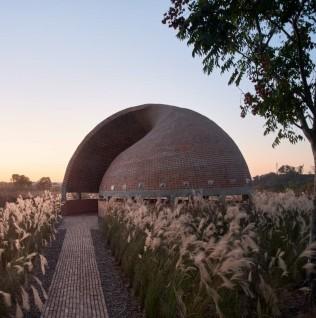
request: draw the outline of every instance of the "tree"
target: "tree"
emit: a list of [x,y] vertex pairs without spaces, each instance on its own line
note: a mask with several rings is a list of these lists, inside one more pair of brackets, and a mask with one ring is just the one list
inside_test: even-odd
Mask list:
[[298,174],[303,174],[304,169],[304,165],[299,165],[301,166],[296,167],[296,169],[295,169]]
[[36,187],[40,190],[48,190],[52,188],[52,183],[50,178],[48,177],[43,177],[36,183]]
[[32,185],[32,183],[29,178],[24,175],[14,174],[12,174],[11,180],[15,187],[22,188],[28,187]]
[[283,174],[295,173],[296,175],[297,171],[296,173],[296,168],[292,166],[287,165],[283,165],[278,169],[278,173]]
[[[176,30],[178,38],[193,46],[193,56],[201,56],[203,60],[203,70],[209,74],[216,68],[220,68],[221,73],[230,72],[230,78],[228,84],[235,84],[238,88],[244,78],[248,79],[252,86],[251,91],[243,92],[244,98],[241,108],[241,116],[245,117],[250,111],[253,115],[259,115],[265,119],[265,135],[272,132],[276,132],[276,137],[272,146],[278,145],[282,139],[287,139],[293,144],[301,140],[305,137],[310,143],[316,167],[316,78],[315,63],[316,15],[316,0],[257,0],[253,1],[239,0],[171,0],[171,6],[164,16],[163,23]],[[311,233],[311,241],[316,241],[316,198],[314,189],[314,210],[312,214]],[[314,183],[316,185],[316,173]]]

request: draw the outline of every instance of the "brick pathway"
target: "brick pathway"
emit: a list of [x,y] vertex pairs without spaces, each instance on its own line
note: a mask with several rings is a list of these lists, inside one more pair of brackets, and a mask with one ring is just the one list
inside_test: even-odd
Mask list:
[[108,315],[101,286],[100,276],[97,267],[96,259],[90,231],[93,228],[97,228],[97,216],[81,216],[64,217],[62,227],[66,229],[66,234],[48,295],[48,299],[44,307],[42,317],[45,318],[86,318],[90,317],[101,318],[108,318]]

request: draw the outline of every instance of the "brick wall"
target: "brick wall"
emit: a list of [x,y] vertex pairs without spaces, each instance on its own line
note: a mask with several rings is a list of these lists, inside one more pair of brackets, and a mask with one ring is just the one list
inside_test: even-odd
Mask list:
[[157,193],[169,191],[187,193],[188,190],[201,189],[213,194],[229,189],[230,194],[247,192],[250,188],[249,182],[251,178],[246,162],[234,141],[217,125],[207,118],[193,111],[182,108],[164,105],[149,104],[127,109],[115,114],[102,122],[90,132],[79,146],[68,165],[65,175],[63,186],[66,192],[97,192],[110,194],[131,193]]
[[84,199],[82,200],[70,200],[65,202],[62,206],[62,215],[66,216],[80,214],[97,214],[98,212],[98,200],[96,199]]

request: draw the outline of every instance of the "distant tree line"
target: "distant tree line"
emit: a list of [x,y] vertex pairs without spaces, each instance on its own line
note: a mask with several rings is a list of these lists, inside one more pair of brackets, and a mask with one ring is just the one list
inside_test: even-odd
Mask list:
[[50,177],[41,177],[38,181],[34,182],[31,181],[30,178],[22,174],[12,174],[10,182],[0,182],[0,207],[4,207],[6,202],[14,202],[19,195],[21,195],[24,197],[28,197],[29,193],[36,196],[40,192],[44,190],[48,190],[54,192],[60,192],[61,188],[61,184],[51,181]]
[[290,174],[288,173],[297,174],[303,174],[303,171],[304,165],[301,165],[297,167],[287,165],[283,165],[278,169],[278,173],[281,174]]
[[[33,183],[27,176],[18,174],[12,174],[11,181],[14,187],[20,189],[26,189],[32,187]],[[41,177],[34,185],[37,190],[50,190],[52,187],[52,182],[50,178],[51,177]]]
[[303,165],[296,167],[288,165],[282,165],[276,172],[272,172],[259,176],[255,176],[253,179],[253,185],[256,189],[261,190],[280,191],[284,191],[287,189],[291,189],[297,192],[305,192],[312,193],[313,189],[313,182],[314,174],[303,174]]

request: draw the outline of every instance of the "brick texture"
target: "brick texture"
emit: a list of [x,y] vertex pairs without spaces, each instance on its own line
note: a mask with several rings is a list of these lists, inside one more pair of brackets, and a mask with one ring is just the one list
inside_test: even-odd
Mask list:
[[73,215],[78,214],[96,214],[98,210],[98,200],[96,199],[83,199],[81,200],[69,200],[65,202],[62,206],[62,210],[61,211],[63,216]]
[[63,220],[63,226],[66,230],[66,234],[51,285],[49,290],[48,297],[43,310],[42,317],[45,318],[85,318],[89,317],[98,318],[108,318],[107,310],[101,285],[100,275],[97,266],[90,229],[97,228],[97,216],[83,216],[65,217]]
[[98,192],[106,194],[139,194],[143,193],[154,194],[173,192],[187,194],[189,190],[199,189],[211,194],[215,194],[228,189],[231,194],[246,193],[250,188],[250,175],[246,162],[234,141],[217,125],[207,118],[191,110],[172,106],[150,104],[126,109],[110,117],[98,125],[82,142],[73,156],[67,168],[64,181],[64,192]]

